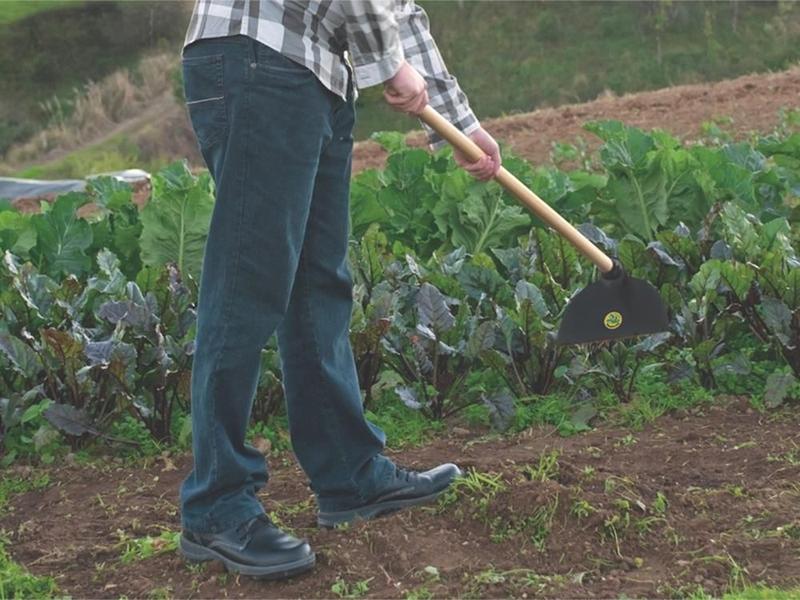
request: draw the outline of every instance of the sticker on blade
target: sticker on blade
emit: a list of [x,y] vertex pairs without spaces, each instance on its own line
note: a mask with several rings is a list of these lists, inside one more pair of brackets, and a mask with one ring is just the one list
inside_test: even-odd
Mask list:
[[623,322],[623,318],[620,312],[616,311],[612,311],[607,313],[603,319],[603,323],[607,330],[616,330],[621,326]]

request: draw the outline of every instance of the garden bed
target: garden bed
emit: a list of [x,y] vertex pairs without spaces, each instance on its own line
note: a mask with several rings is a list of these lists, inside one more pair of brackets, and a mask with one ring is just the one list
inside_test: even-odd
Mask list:
[[[549,428],[533,428],[507,440],[460,430],[430,444],[391,454],[398,463],[422,469],[451,459],[478,476],[428,508],[418,508],[339,531],[317,530],[314,504],[302,474],[289,453],[270,457],[271,481],[260,497],[279,522],[310,540],[318,554],[318,567],[310,574],[287,582],[269,583],[226,575],[219,565],[190,569],[171,546],[179,527],[177,487],[192,465],[190,454],[162,457],[131,467],[108,461],[31,471],[14,466],[14,476],[36,477],[48,472],[50,486],[13,497],[0,526],[8,532],[11,556],[36,574],[53,576],[61,592],[76,597],[332,597],[349,594],[391,598],[408,596],[553,597],[684,597],[701,589],[710,595],[757,582],[785,588],[800,585],[800,486],[800,438],[796,426],[795,406],[763,414],[742,399],[723,399],[716,404],[674,412],[639,430],[608,427],[565,439]],[[145,536],[160,537],[164,531],[163,554],[146,558]]]

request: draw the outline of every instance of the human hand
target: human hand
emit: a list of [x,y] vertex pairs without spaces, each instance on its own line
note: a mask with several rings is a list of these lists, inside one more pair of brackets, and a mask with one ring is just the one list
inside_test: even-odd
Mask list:
[[397,73],[384,83],[384,98],[391,108],[397,111],[413,114],[418,114],[428,103],[427,85],[424,79],[411,65],[404,61]]
[[467,157],[458,150],[454,150],[454,158],[457,164],[463,168],[472,176],[482,181],[487,181],[496,175],[501,165],[502,160],[500,155],[499,146],[492,136],[482,128],[479,129],[468,135],[481,149],[485,153],[484,157],[474,162],[470,161]]

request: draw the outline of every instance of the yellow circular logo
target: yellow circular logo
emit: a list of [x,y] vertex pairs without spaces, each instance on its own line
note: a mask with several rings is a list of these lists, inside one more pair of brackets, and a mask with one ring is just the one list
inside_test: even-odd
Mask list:
[[604,316],[603,323],[607,329],[612,330],[618,329],[623,323],[623,319],[621,313],[616,311],[611,311]]

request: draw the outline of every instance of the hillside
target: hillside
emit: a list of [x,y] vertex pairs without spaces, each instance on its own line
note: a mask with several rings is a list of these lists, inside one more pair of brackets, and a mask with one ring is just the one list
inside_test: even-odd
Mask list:
[[[728,79],[745,74],[781,71],[792,67],[800,58],[800,3],[788,2],[447,2],[419,0],[428,12],[433,33],[449,67],[466,91],[476,112],[484,118],[527,113],[531,110],[590,101],[596,98]],[[112,81],[101,107],[88,103],[100,113],[94,134],[86,136],[86,116],[73,123],[72,112],[78,112],[74,89],[86,95],[85,82],[113,78],[126,68],[133,73],[119,78],[148,85],[147,76],[136,72],[141,60],[157,51],[169,64],[160,77],[168,76],[178,97],[180,86],[179,50],[192,2],[96,2],[35,3],[49,9],[21,18],[29,3],[0,2],[0,22],[5,14],[11,22],[0,24],[0,69],[7,75],[0,84],[0,154],[10,149],[0,161],[0,174],[33,177],[82,177],[85,173],[136,167],[153,170],[183,154],[198,160],[179,101],[173,98],[174,107],[162,111],[162,102],[170,103],[170,98],[151,98],[161,116],[142,122],[142,116],[151,114],[147,106],[136,107],[139,113],[105,122],[101,114],[115,114],[131,90],[126,82],[117,92]],[[378,87],[364,90],[358,103],[357,139],[366,139],[374,130],[413,130],[414,122],[384,107]],[[58,135],[39,135],[32,144],[29,136],[44,127],[55,128]],[[115,24],[124,24],[123,35],[113,33]],[[178,140],[163,135],[163,131],[178,132]],[[26,151],[15,152],[28,139]]]
[[[484,120],[485,127],[505,146],[533,163],[549,162],[552,143],[570,141],[581,135],[592,147],[591,135],[582,130],[583,123],[594,120],[614,119],[643,128],[662,128],[684,139],[692,139],[701,136],[703,124],[719,118],[723,123],[721,127],[733,135],[741,136],[751,132],[767,132],[779,123],[781,111],[800,107],[800,65],[782,72],[745,76],[715,83],[678,86],[654,91],[629,94],[619,97],[608,95],[587,103],[571,104],[508,117]],[[385,154],[376,142],[366,141],[357,144],[354,157],[354,172],[382,165]],[[424,137],[419,132],[409,136],[412,144],[424,144]]]

